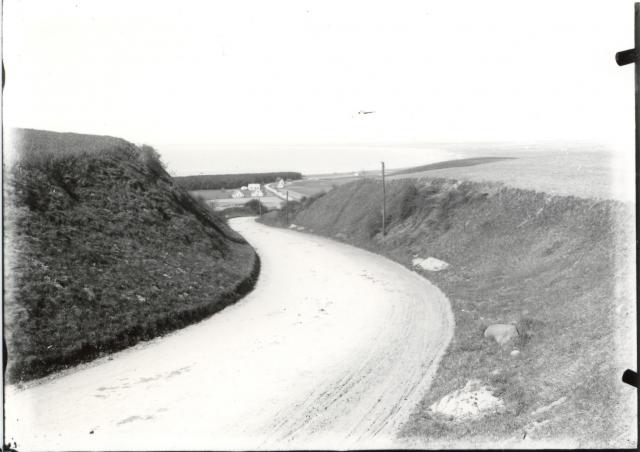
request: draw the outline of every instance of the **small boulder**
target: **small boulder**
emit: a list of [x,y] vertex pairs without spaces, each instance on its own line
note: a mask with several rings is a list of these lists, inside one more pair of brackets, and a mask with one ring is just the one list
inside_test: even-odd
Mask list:
[[460,420],[480,417],[490,413],[500,412],[504,410],[505,406],[503,400],[493,395],[493,389],[483,384],[478,380],[470,380],[464,387],[446,395],[441,399],[430,406],[429,410],[435,414],[443,415],[453,420]]
[[503,346],[518,336],[518,332],[516,326],[512,324],[492,324],[485,330],[484,335],[485,338],[495,339],[497,343],[501,346]]
[[416,266],[428,271],[440,271],[445,269],[449,267],[449,264],[441,260],[431,257],[424,259],[418,258],[414,258],[412,261],[413,266]]

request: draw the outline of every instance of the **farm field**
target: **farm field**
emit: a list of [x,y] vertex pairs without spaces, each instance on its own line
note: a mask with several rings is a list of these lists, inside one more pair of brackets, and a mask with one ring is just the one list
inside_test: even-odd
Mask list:
[[415,167],[406,168],[399,170],[389,170],[389,176],[396,175],[411,174],[424,171],[456,167],[465,167],[494,162],[509,159],[513,159],[513,157],[473,157],[469,158],[465,158],[443,161]]
[[[451,161],[453,166],[412,172],[403,171],[403,174],[389,175],[388,180],[423,177],[457,179],[481,182],[499,182],[511,187],[534,190],[552,195],[575,196],[583,198],[614,199],[627,202],[633,201],[635,194],[632,175],[629,171],[625,171],[629,164],[633,165],[633,160],[626,160],[620,156],[599,148],[578,148],[562,150],[555,150],[549,147],[531,150],[525,150],[515,147],[511,150],[505,147],[498,149],[481,149],[485,156],[500,157],[511,157],[507,159],[489,161],[471,166],[458,166],[456,161]],[[464,151],[470,156],[472,150]]]
[[348,177],[341,176],[337,177],[309,178],[296,181],[288,185],[286,189],[299,193],[305,196],[310,196],[322,192],[326,192],[337,186],[345,184],[362,178],[363,177],[349,176]]
[[[531,146],[498,144],[494,145],[481,144],[477,145],[452,146],[450,151],[461,158],[406,168],[387,168],[387,180],[428,177],[481,182],[497,182],[513,187],[544,192],[550,195],[575,196],[583,198],[612,199],[628,202],[634,201],[635,193],[632,174],[624,169],[634,162],[599,146],[579,146],[569,147],[545,145]],[[380,171],[368,171],[358,178],[349,173],[308,176],[287,186],[291,190],[306,196],[328,191],[335,187],[363,178],[380,179]]]

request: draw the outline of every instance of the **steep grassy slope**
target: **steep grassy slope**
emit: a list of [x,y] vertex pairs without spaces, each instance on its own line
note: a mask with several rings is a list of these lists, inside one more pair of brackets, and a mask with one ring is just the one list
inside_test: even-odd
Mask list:
[[[621,203],[555,196],[488,183],[460,182],[437,180],[399,180],[388,184],[388,235],[381,235],[381,182],[367,180],[338,187],[306,206],[293,205],[292,222],[312,231],[382,253],[410,267],[413,257],[435,257],[451,264],[450,268],[438,273],[422,272],[445,292],[452,304],[456,322],[454,338],[436,376],[432,388],[405,427],[402,434],[441,447],[480,445],[496,448],[499,440],[546,439],[570,439],[573,445],[595,446],[626,445],[634,416],[633,407],[626,403],[636,396],[619,379],[626,364],[620,360],[624,347],[619,338],[635,338],[633,288],[625,283],[633,279],[633,266],[625,259],[633,254],[633,241],[621,228],[631,218],[629,208]],[[477,379],[494,387],[506,405],[507,411],[474,421],[463,422],[440,418],[430,414],[428,407],[447,393],[462,388],[469,379]],[[483,338],[483,331],[489,324],[515,322],[521,335],[508,349],[502,349],[494,342]],[[566,396],[566,402],[541,414],[534,414],[535,410]],[[271,212],[263,221],[282,225],[282,217]],[[515,348],[522,352],[516,359],[509,353]]]
[[140,148],[116,138],[26,130],[17,130],[14,163],[5,174],[5,331],[9,352],[7,375],[10,381],[28,380],[133,344],[197,321],[233,302],[251,289],[260,266],[253,249],[220,218],[176,186],[163,168],[153,149],[145,146]]

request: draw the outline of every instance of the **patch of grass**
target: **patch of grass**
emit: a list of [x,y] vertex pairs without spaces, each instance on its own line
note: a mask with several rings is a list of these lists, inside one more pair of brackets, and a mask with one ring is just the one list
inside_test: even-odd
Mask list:
[[9,382],[32,379],[128,346],[198,321],[240,298],[251,288],[259,270],[259,262],[252,248],[226,224],[225,219],[209,208],[207,204],[175,186],[155,151],[147,146],[140,148],[118,139],[27,130],[19,132],[16,163],[7,173],[5,216],[5,331],[9,354],[7,377]]

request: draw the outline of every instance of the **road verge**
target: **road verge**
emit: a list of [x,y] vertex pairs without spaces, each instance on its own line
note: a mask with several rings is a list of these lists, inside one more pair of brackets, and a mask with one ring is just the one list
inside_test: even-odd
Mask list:
[[[381,253],[413,269],[413,259],[437,258],[449,264],[449,268],[437,272],[415,268],[448,295],[456,320],[455,334],[430,390],[403,428],[402,436],[419,447],[483,444],[520,444],[523,440],[540,442],[563,439],[571,445],[593,446],[629,445],[636,436],[632,424],[634,410],[626,387],[619,380],[627,359],[634,360],[635,350],[624,345],[623,338],[634,337],[633,267],[628,258],[633,255],[633,241],[628,232],[632,209],[621,202],[551,195],[493,184],[434,179],[394,181],[387,185],[387,235],[382,234],[380,181],[365,180],[338,187],[313,202],[294,205],[288,214],[291,222],[310,231]],[[463,421],[439,416],[429,408],[448,394],[464,388],[471,380],[490,388],[504,402],[504,409],[490,415]],[[519,337],[502,347],[482,334],[491,324],[515,324]],[[283,215],[274,211],[261,220],[276,225],[283,225]],[[552,410],[535,411],[550,404]]]

